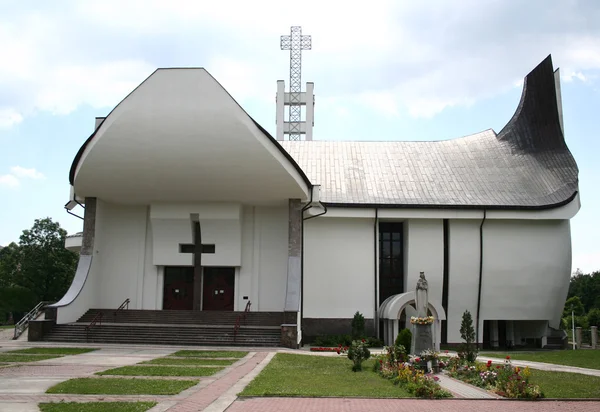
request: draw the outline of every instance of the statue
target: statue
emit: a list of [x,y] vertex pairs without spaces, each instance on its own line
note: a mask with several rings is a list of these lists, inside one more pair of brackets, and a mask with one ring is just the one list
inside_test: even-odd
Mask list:
[[428,283],[425,277],[424,272],[420,272],[420,277],[417,283],[415,297],[416,295],[415,304],[417,313],[417,317],[424,317],[428,316]]

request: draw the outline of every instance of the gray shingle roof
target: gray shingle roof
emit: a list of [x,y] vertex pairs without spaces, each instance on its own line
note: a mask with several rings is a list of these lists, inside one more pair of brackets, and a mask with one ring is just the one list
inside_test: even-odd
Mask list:
[[378,205],[417,207],[438,207],[543,208],[555,206],[568,202],[578,191],[578,168],[564,141],[559,121],[552,62],[550,56],[526,77],[521,101],[515,115],[499,134],[491,130],[452,140],[420,142],[292,141],[280,142],[305,172],[312,183],[321,185],[321,200],[327,204]]

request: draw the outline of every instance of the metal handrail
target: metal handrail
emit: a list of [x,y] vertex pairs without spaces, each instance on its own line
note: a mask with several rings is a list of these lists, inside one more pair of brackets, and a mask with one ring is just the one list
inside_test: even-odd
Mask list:
[[128,309],[130,301],[130,299],[128,297],[113,313],[115,323],[116,321],[118,311],[126,309]]
[[90,324],[85,327],[86,335],[86,343],[89,339],[89,333],[91,328],[96,325],[97,322],[101,325],[102,320],[103,316],[103,312],[98,312],[90,323]]
[[237,333],[241,326],[241,321],[246,319],[246,315],[250,310],[251,305],[251,301],[248,301],[245,308],[244,312],[237,317],[235,326],[234,327],[234,342],[237,336]]
[[28,326],[30,321],[36,319],[39,314],[43,308],[53,302],[47,301],[41,301],[18,322],[15,325],[13,340],[16,340],[25,330]]

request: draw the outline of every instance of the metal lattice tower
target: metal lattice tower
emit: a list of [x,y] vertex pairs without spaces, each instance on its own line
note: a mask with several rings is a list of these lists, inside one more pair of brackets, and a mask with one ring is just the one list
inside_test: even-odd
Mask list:
[[291,26],[291,35],[285,35],[281,36],[281,42],[280,46],[282,50],[290,50],[290,82],[289,105],[289,140],[301,140],[301,61],[302,50],[310,50],[312,47],[310,35],[302,35],[302,28],[299,26]]

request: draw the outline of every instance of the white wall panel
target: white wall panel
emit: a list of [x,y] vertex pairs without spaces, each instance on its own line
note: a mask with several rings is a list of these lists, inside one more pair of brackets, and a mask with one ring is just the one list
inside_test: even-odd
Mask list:
[[373,219],[316,218],[305,222],[304,259],[304,318],[352,318],[356,311],[360,311],[365,317],[371,317],[374,309],[374,246]]

